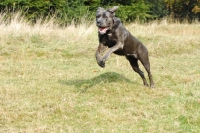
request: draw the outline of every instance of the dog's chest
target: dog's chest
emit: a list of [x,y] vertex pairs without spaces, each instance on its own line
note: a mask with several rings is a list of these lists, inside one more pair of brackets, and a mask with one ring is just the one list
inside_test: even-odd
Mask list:
[[100,41],[99,39],[100,43],[104,44],[104,45],[109,47],[109,48],[114,46],[117,42],[117,40],[115,36],[110,33],[102,36],[100,36]]

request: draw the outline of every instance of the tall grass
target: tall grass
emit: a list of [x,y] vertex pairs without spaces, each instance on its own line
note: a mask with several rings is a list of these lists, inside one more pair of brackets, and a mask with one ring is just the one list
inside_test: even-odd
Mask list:
[[[60,27],[56,24],[54,19],[44,21],[38,20],[36,24],[31,24],[24,19],[20,14],[13,15],[9,21],[5,20],[5,14],[0,14],[0,21],[0,106],[0,132],[26,132],[30,133],[37,132],[107,132],[182,132],[200,132],[200,93],[199,89],[200,83],[200,62],[199,58],[200,54],[200,24],[196,23],[190,24],[170,23],[166,20],[143,24],[134,23],[125,25],[131,33],[142,41],[148,49],[150,58],[152,73],[156,84],[156,88],[152,90],[143,86],[139,75],[133,72],[128,62],[124,57],[112,55],[106,63],[106,69],[100,68],[95,61],[94,54],[98,45],[97,30],[94,24],[89,25],[85,23],[76,26],[72,24],[65,27]],[[140,65],[142,70],[146,73],[141,64]]]

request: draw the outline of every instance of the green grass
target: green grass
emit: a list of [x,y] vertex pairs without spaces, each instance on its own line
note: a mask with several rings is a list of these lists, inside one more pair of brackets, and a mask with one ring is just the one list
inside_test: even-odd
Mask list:
[[[0,132],[8,132],[10,133],[23,132],[31,133],[36,132],[42,132],[46,133],[55,132],[84,133],[93,132],[119,133],[130,132],[140,133],[148,132],[155,133],[162,132],[196,133],[200,132],[200,59],[200,29],[200,24],[184,24],[154,23],[145,25],[135,24],[126,25],[127,28],[146,45],[149,50],[152,74],[156,85],[156,89],[150,89],[142,85],[142,81],[138,74],[133,72],[127,60],[123,57],[112,54],[110,58],[106,63],[106,67],[103,69],[98,66],[95,59],[94,54],[98,44],[97,32],[94,24],[88,27],[83,24],[77,27],[72,25],[67,27],[58,28],[48,24],[38,24],[31,26],[23,22],[8,25],[0,24],[2,31],[0,34],[0,122]],[[144,71],[147,79],[146,72],[140,63],[142,71]]]

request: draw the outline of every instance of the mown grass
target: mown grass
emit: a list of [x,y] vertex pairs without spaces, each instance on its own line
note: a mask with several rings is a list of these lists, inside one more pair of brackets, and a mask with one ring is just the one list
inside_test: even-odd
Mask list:
[[[144,43],[149,50],[152,72],[156,86],[155,90],[143,86],[139,75],[133,72],[127,60],[123,57],[112,54],[111,58],[106,62],[106,68],[103,69],[98,66],[95,60],[94,54],[98,44],[97,31],[94,24],[89,26],[83,24],[76,27],[72,25],[65,27],[58,27],[52,20],[41,24],[40,20],[36,25],[31,25],[26,22],[20,17],[16,15],[9,24],[0,19],[0,78],[0,132],[26,132],[30,133],[35,132],[67,132],[71,133],[94,132],[143,132],[181,132],[200,132],[200,93],[199,89],[200,83],[200,62],[199,58],[200,54],[200,24],[196,23],[192,24],[166,23],[165,21],[142,25],[135,23],[126,25],[127,29]],[[140,65],[142,70],[146,73],[142,65]]]

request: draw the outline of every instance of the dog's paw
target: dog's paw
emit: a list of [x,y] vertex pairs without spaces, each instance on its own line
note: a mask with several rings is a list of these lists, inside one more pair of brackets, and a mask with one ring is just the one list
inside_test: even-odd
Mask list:
[[104,61],[100,61],[99,66],[103,68],[105,67],[105,62]]
[[153,89],[155,88],[155,85],[150,85],[150,88]]
[[103,59],[99,62],[99,66],[103,68],[105,67],[105,59]]

